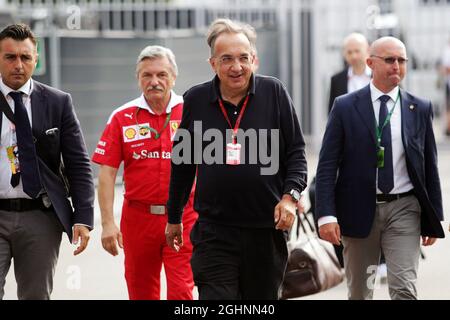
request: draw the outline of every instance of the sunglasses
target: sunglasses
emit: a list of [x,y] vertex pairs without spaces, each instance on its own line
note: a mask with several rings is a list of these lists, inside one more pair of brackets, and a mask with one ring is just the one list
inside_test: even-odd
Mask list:
[[399,57],[383,57],[375,55],[370,56],[373,57],[375,57],[381,59],[387,64],[394,64],[397,60],[400,65],[405,64],[408,60],[407,58]]

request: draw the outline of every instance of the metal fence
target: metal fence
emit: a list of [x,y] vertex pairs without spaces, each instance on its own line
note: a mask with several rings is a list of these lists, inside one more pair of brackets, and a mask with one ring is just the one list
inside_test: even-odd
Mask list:
[[84,34],[122,37],[128,35],[166,36],[188,35],[194,32],[203,32],[214,19],[225,16],[230,18],[248,22],[257,28],[276,27],[276,14],[273,10],[276,6],[276,1],[222,1],[208,1],[204,2],[186,1],[159,1],[138,0],[134,1],[126,0],[111,1],[107,0],[77,0],[67,1],[45,0],[8,0],[7,2],[12,6],[19,9],[23,17],[32,17],[38,15],[42,18],[51,17],[53,23],[67,36]]

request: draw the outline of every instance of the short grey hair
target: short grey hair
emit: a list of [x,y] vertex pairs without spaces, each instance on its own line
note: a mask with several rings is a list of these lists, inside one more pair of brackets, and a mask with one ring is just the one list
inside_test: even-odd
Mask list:
[[172,68],[173,73],[176,77],[178,74],[178,68],[176,63],[175,56],[172,51],[168,48],[156,45],[151,45],[153,46],[148,46],[143,49],[139,55],[136,64],[136,66],[141,62],[144,60],[149,59],[151,60],[166,57],[168,60]]
[[237,21],[233,21],[229,19],[219,18],[212,22],[208,30],[207,35],[207,42],[211,50],[211,56],[215,55],[214,54],[214,48],[215,42],[220,35],[224,33],[232,33],[237,34],[241,33],[245,35],[249,41],[252,49],[255,54],[256,52],[256,39],[257,37],[255,29],[251,25],[242,23]]

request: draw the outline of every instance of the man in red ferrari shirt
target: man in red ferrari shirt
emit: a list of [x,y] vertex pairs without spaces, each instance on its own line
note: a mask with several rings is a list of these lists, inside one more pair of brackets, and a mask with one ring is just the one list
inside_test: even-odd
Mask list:
[[[118,254],[118,246],[124,249],[125,259],[125,275],[130,299],[160,299],[160,274],[163,263],[167,281],[167,298],[179,300],[191,299],[194,285],[190,263],[192,248],[189,238],[190,231],[197,217],[197,213],[193,209],[192,193],[184,212],[184,245],[178,253],[170,249],[166,243],[164,231],[167,221],[167,210],[165,205],[167,201],[171,164],[171,155],[173,138],[181,120],[183,99],[172,91],[178,71],[174,55],[170,49],[158,46],[147,46],[140,54],[137,61],[136,74],[143,95],[115,110],[110,117],[92,159],[96,163],[100,164],[98,196],[102,219],[102,244],[105,250],[114,256]],[[125,189],[120,228],[115,223],[113,214],[114,186],[118,169],[122,161],[124,162],[124,185]]]

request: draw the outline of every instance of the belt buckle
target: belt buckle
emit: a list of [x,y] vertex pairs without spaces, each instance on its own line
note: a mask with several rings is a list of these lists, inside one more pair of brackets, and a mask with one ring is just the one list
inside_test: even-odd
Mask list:
[[389,202],[385,200],[380,200],[376,199],[376,204],[378,205],[379,204],[383,204]]
[[164,215],[166,210],[164,205],[150,205],[150,213],[157,215]]

